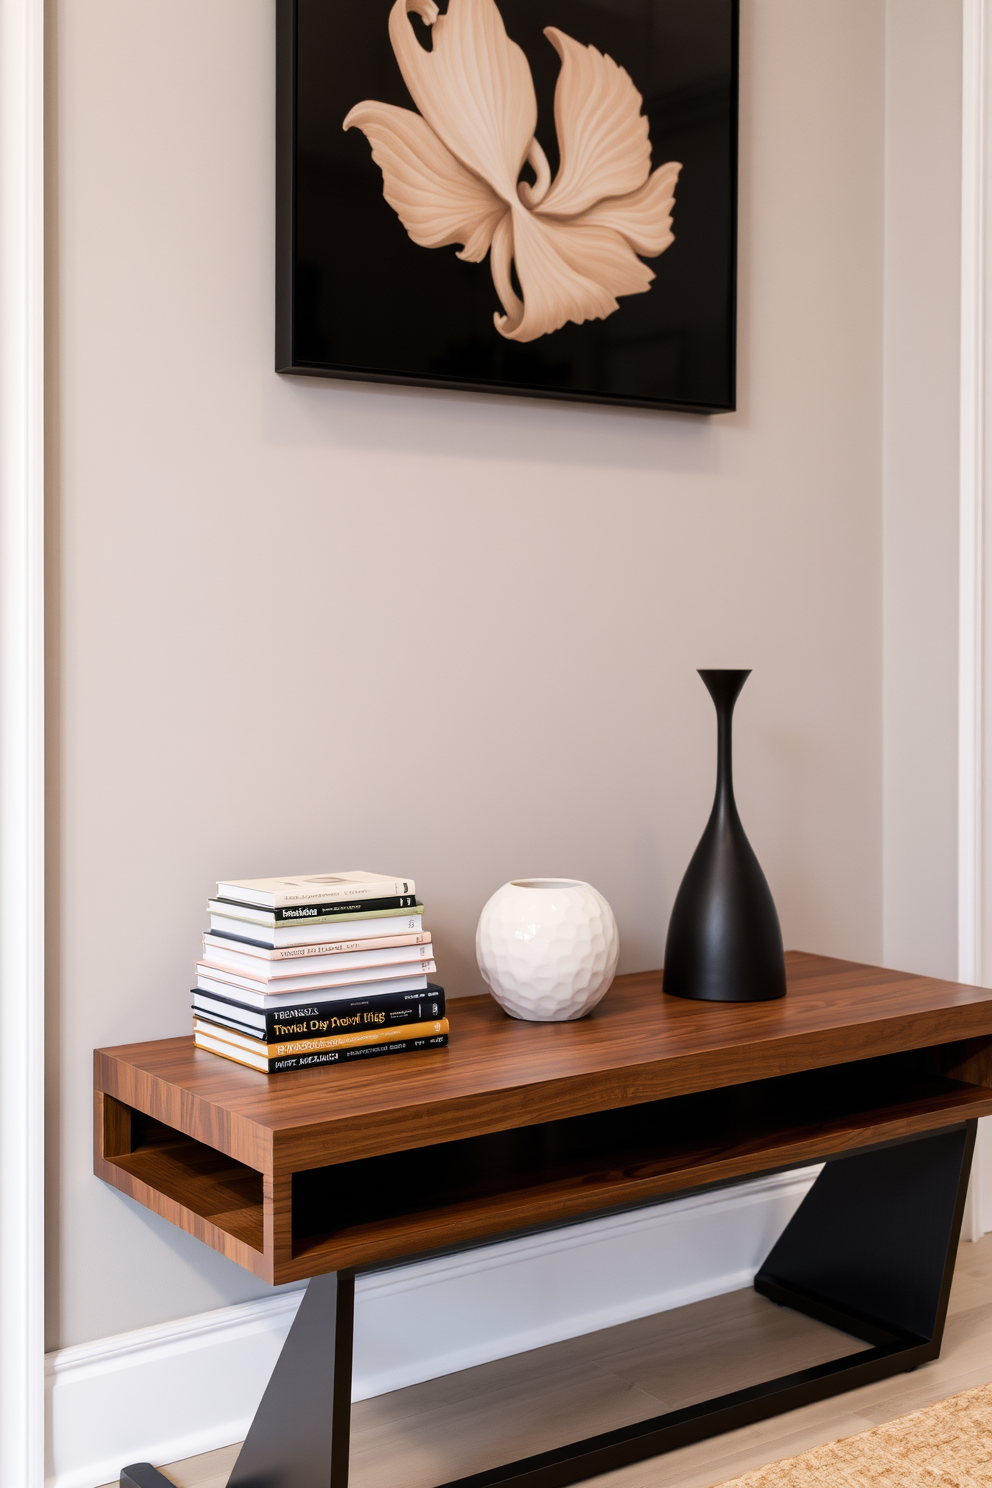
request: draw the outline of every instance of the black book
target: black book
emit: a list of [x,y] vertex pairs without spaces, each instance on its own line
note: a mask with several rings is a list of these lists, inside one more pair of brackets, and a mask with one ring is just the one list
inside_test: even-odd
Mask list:
[[329,921],[359,914],[365,915],[388,910],[412,909],[418,903],[414,893],[385,897],[288,906],[273,909],[222,898],[211,899],[207,905],[210,910],[218,914],[226,913],[235,918],[264,925],[275,925]]
[[272,1058],[252,1055],[220,1040],[215,1040],[203,1032],[197,1032],[194,1038],[197,1046],[267,1074],[334,1064],[342,1064],[353,1060],[388,1056],[421,1050],[434,1049],[447,1046],[449,1035],[443,1034],[422,1038],[399,1040],[387,1043],[352,1047],[338,1050],[320,1051],[301,1055]]
[[261,1009],[215,993],[193,988],[193,1011],[211,1021],[268,1043],[284,1039],[321,1037],[344,1032],[359,1032],[431,1021],[445,1016],[445,993],[442,987],[429,984],[426,990],[377,995],[367,994],[324,1001],[299,1001],[290,1006],[273,1009]]

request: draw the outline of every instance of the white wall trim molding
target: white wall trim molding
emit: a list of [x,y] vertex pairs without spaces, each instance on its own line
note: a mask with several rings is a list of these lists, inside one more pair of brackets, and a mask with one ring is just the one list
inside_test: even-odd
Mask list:
[[5,1029],[18,1031],[0,1045],[0,1482],[13,1488],[40,1488],[44,1471],[43,1304],[44,924],[43,545],[44,523],[43,451],[44,167],[44,53],[43,0],[0,0],[0,821],[0,1011]]
[[[985,981],[983,930],[985,919],[985,770],[984,687],[986,600],[985,528],[987,437],[988,292],[992,271],[988,251],[987,215],[989,208],[989,47],[992,36],[992,0],[963,0],[962,101],[959,547],[958,820],[958,978],[968,983]],[[992,1142],[987,1122],[981,1122],[964,1224],[964,1235],[974,1241],[992,1228]]]
[[988,272],[985,229],[987,160],[988,80],[987,52],[989,0],[963,0],[960,436],[959,596],[958,974],[964,982],[978,982],[982,972],[982,887],[983,665],[985,446],[986,279]]
[[[470,1251],[360,1277],[357,1288],[354,1399],[363,1399],[421,1381],[747,1286],[820,1169],[809,1168]],[[46,1376],[51,1426],[46,1481],[50,1488],[91,1488],[112,1481],[128,1461],[170,1462],[242,1440],[302,1296],[298,1290],[61,1350],[48,1358]]]

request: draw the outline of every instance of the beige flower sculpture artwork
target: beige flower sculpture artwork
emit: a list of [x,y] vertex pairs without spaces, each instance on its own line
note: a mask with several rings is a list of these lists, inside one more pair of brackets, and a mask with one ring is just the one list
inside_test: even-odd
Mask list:
[[[550,26],[544,33],[562,61],[553,104],[561,165],[553,182],[547,157],[536,137],[537,101],[529,63],[522,49],[508,37],[495,0],[450,0],[443,16],[433,0],[395,0],[388,20],[391,46],[417,112],[378,101],[361,101],[345,116],[343,127],[363,130],[382,173],[384,196],[415,243],[429,249],[460,244],[459,259],[482,263],[488,251],[494,286],[505,313],[494,313],[495,328],[507,339],[528,343],[565,325],[609,316],[618,309],[618,297],[646,292],[656,276],[640,256],[655,258],[673,242],[671,223],[680,163],[665,163],[652,172],[648,120],[641,112],[643,100],[627,72],[608,56]],[[431,28],[431,49],[425,48],[414,32],[411,12]],[[526,162],[535,181],[520,180]],[[513,286],[512,264],[522,300]]]

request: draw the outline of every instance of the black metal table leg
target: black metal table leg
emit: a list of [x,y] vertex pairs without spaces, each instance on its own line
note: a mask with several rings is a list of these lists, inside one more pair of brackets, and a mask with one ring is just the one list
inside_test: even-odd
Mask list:
[[[755,1278],[755,1289],[774,1301],[820,1320],[872,1345],[829,1362],[453,1481],[441,1488],[560,1488],[915,1367],[939,1354],[977,1127],[974,1121],[829,1159]],[[348,1488],[354,1295],[354,1272],[312,1278],[229,1481],[228,1488]],[[146,1462],[122,1470],[121,1488],[171,1488],[164,1476]]]
[[152,1464],[142,1462],[129,1465],[121,1470],[120,1481],[121,1488],[175,1488]]
[[[347,1488],[349,1459],[354,1300],[354,1272],[340,1272],[311,1278],[229,1480],[228,1488]],[[166,1478],[148,1463],[138,1463],[124,1468],[119,1479],[123,1488],[173,1488]]]
[[442,1488],[560,1488],[916,1367],[938,1355],[978,1123],[972,1122],[828,1161],[756,1278],[755,1288],[777,1301],[821,1319],[874,1345],[830,1362],[444,1484]]
[[926,1346],[925,1359],[939,1356],[976,1132],[974,1123],[898,1144],[833,1160],[826,1165],[755,1277],[755,1290],[771,1299],[875,1344],[896,1335]]

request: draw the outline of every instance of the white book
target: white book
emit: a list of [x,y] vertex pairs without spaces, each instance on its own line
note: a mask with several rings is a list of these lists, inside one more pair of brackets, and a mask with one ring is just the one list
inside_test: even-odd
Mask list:
[[321,944],[333,939],[371,939],[395,933],[422,932],[422,915],[405,910],[383,912],[318,924],[291,924],[280,926],[258,923],[242,917],[235,917],[227,910],[223,913],[210,912],[210,929],[214,933],[247,941],[266,948],[278,949]]
[[336,901],[366,898],[384,898],[416,893],[413,879],[381,875],[358,870],[267,879],[217,882],[218,897],[271,909],[315,903],[332,903]]
[[411,960],[375,966],[366,965],[350,970],[300,975],[273,980],[247,976],[242,972],[209,966],[201,961],[197,963],[198,986],[205,985],[205,979],[249,990],[264,992],[277,989],[295,995],[329,987],[360,985],[364,983],[433,973],[436,969],[433,959]]
[[[211,977],[201,973],[197,980],[197,989],[221,998],[237,1000],[253,1007],[277,1009],[296,1005],[301,1000],[300,991],[283,991],[278,994],[265,993],[239,985],[237,980],[226,980],[223,976]],[[325,996],[326,992],[338,991],[341,998],[355,996],[355,989],[368,983],[370,993],[397,993],[426,991],[428,983],[426,974],[404,976],[393,976],[382,979],[363,978],[361,982],[348,984],[336,989],[318,989],[304,995],[309,1001],[332,1001],[333,997]]]
[[217,952],[252,958],[245,968],[248,972],[258,962],[282,962],[305,961],[312,965],[314,959],[360,951],[370,951],[397,947],[431,945],[431,933],[421,931],[379,937],[335,939],[319,942],[313,945],[299,945],[275,948],[239,940],[233,940],[227,936],[207,933],[203,935],[204,959],[218,961]]
[[[299,1002],[300,992],[306,995],[334,987],[368,987],[379,992],[419,992],[427,990],[427,975],[434,970],[433,960],[417,963],[409,967],[381,966],[361,972],[346,972],[333,978],[329,972],[313,978],[302,978],[291,988],[281,981],[278,996],[286,1003]],[[212,972],[203,969],[196,977],[196,987],[205,992],[214,992],[221,997],[232,997],[234,991],[247,1002],[268,995],[269,1000],[256,1006],[279,1006],[271,1001],[272,992],[266,993],[267,983],[233,972]],[[314,982],[314,987],[303,987],[302,981]]]
[[309,987],[326,983],[326,973],[359,972],[366,968],[397,965],[422,965],[433,960],[432,944],[412,946],[408,944],[367,950],[362,949],[309,958],[303,963],[297,960],[273,961],[217,947],[213,938],[204,937],[205,942],[211,938],[211,945],[205,945],[204,955],[198,966],[232,971],[275,987],[276,983]]

